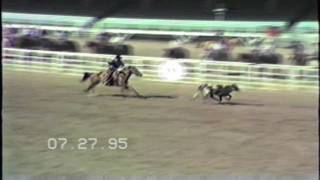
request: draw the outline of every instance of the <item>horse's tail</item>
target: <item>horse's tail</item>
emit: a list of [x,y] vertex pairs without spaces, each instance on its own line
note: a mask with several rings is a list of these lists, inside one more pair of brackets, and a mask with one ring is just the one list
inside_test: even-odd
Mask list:
[[85,82],[92,74],[92,73],[85,72],[81,81],[81,82]]

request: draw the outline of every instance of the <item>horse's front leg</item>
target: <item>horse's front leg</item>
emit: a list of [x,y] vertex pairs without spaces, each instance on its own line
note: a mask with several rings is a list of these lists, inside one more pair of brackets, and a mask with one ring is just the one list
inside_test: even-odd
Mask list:
[[220,95],[219,98],[219,103],[218,101],[219,105],[222,101],[222,97],[224,97]]
[[126,89],[127,91],[127,87],[125,86],[121,86],[121,89],[120,90],[123,95]]
[[128,86],[127,89],[135,93],[136,96],[141,96],[136,90],[136,89],[131,86]]

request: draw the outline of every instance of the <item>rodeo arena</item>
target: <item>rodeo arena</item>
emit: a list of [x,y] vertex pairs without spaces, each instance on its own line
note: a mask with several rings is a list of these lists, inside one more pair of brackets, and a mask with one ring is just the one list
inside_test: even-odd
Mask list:
[[126,179],[130,176],[154,179],[191,179],[217,177],[221,179],[259,179],[296,179],[313,180],[318,179],[318,141],[319,41],[319,21],[300,21],[288,30],[283,30],[287,22],[283,21],[230,20],[221,18],[221,9],[217,10],[217,17],[210,20],[177,19],[169,18],[106,17],[88,25],[95,17],[85,16],[12,12],[2,12],[3,117],[3,170],[5,179],[18,179],[31,180],[33,176],[86,176],[104,175]]

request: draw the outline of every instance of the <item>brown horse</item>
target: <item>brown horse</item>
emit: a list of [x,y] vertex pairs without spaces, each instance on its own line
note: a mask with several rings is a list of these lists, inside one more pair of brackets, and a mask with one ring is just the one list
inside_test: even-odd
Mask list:
[[118,72],[119,71],[114,72],[110,83],[109,84],[105,84],[109,74],[110,74],[110,69],[105,71],[101,71],[98,73],[91,73],[85,72],[81,81],[82,82],[84,82],[89,79],[90,80],[90,84],[88,88],[83,91],[88,92],[91,90],[94,91],[94,88],[100,83],[101,83],[107,86],[112,86],[121,87],[121,91],[122,93],[126,90],[128,90],[134,92],[137,96],[141,96],[140,95],[132,86],[129,86],[129,80],[132,75],[133,74],[139,77],[142,77],[142,74],[136,67],[132,66],[127,66],[120,71]]

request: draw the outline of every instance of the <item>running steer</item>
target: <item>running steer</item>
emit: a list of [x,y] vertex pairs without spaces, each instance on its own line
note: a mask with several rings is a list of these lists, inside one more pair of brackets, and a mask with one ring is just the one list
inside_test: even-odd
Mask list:
[[203,99],[207,99],[209,97],[219,102],[220,104],[222,101],[223,97],[226,97],[226,100],[231,100],[232,96],[231,97],[231,92],[240,90],[236,84],[229,85],[225,86],[221,85],[217,85],[216,88],[212,88],[214,87],[207,85],[209,84],[203,84],[199,86],[197,92],[194,94],[193,99],[196,99],[199,95],[200,94],[202,95]]

